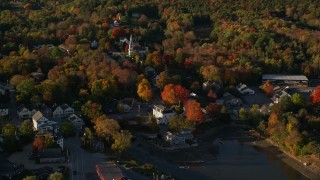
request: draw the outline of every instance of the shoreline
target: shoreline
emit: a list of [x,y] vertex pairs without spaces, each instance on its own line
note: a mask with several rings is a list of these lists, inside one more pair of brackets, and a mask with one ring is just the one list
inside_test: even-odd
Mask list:
[[292,155],[285,151],[284,151],[279,147],[271,140],[267,138],[268,139],[257,140],[259,141],[250,142],[247,144],[258,147],[265,151],[267,151],[271,153],[285,163],[303,175],[307,178],[314,180],[320,180],[320,170],[317,172],[316,168],[317,169],[320,169],[320,168],[318,167],[313,167],[312,164],[307,166],[305,166],[303,160],[298,157]]
[[[270,139],[262,137],[258,132],[252,130],[248,131],[244,130],[244,128],[248,128],[250,126],[234,124],[229,125],[224,125],[220,127],[210,130],[203,134],[199,135],[199,139],[203,139],[214,136],[218,138],[237,139],[240,143],[242,143],[257,147],[264,151],[267,151],[271,153],[280,160],[304,176],[309,179],[316,180],[320,180],[320,160],[316,158],[316,159],[319,162],[317,163],[306,166],[302,163],[308,162],[307,157],[298,157],[294,156],[287,152],[283,150],[273,142]],[[234,133],[224,130],[228,128],[235,128],[239,131],[244,133],[245,135],[238,136],[234,137]]]

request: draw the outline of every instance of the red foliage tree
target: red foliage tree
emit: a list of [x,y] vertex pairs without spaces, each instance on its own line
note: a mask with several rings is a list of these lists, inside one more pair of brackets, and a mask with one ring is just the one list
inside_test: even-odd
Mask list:
[[216,103],[211,103],[206,106],[206,109],[207,115],[208,113],[211,118],[216,118],[220,117],[221,113],[222,106]]
[[190,93],[185,87],[184,89],[181,85],[177,85],[174,87],[175,93],[175,95],[178,101],[182,102],[180,103],[184,103],[188,100]]
[[45,137],[43,136],[37,136],[34,141],[32,145],[34,149],[38,150],[44,148],[45,144]]
[[270,82],[268,79],[263,85],[262,89],[263,89],[268,97],[272,97],[274,93],[274,87]]
[[320,104],[320,85],[316,87],[316,88],[312,93],[310,97],[311,103],[314,104]]
[[199,103],[195,100],[190,100],[185,104],[186,118],[187,120],[197,122],[203,122],[205,117],[204,114],[204,113],[201,108],[200,103]]
[[125,30],[120,27],[114,27],[111,32],[111,37],[115,39],[116,38],[123,36],[125,36],[126,33]]
[[215,101],[217,98],[217,94],[211,90],[210,90],[207,95],[212,101]]
[[170,105],[179,103],[183,103],[184,104],[187,100],[189,96],[190,93],[189,92],[187,89],[182,87],[181,85],[167,84],[164,88],[163,92],[161,94],[162,99],[165,103]]

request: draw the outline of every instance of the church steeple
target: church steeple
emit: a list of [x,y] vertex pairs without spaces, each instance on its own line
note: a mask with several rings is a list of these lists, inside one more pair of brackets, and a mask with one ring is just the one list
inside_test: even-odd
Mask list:
[[131,57],[133,52],[133,46],[132,33],[130,36],[129,47],[128,52],[128,56]]

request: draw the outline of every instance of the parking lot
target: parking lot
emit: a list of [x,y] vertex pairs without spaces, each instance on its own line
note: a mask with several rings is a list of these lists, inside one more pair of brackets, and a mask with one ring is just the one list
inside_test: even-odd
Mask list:
[[255,104],[261,105],[266,104],[272,103],[271,102],[270,98],[266,96],[262,90],[257,87],[248,87],[256,92],[255,93],[254,95],[248,95],[250,94],[242,96],[242,99],[244,103],[244,107],[250,107]]

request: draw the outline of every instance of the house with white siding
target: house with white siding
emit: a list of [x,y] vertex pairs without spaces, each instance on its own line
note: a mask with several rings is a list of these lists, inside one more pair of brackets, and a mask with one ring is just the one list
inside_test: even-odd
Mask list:
[[69,116],[74,113],[74,109],[69,106],[70,105],[64,104],[59,106],[58,106],[54,109],[53,113],[53,117],[56,118],[68,117]]
[[21,104],[17,109],[17,113],[19,117],[19,118],[23,119],[32,118],[32,116],[38,111],[35,108],[31,107],[26,107],[25,105]]
[[175,115],[177,114],[171,109],[164,107],[166,106],[160,105],[154,105],[153,110],[153,115],[157,120],[157,124],[163,124],[167,125],[169,123],[169,119]]
[[40,131],[49,130],[51,131],[54,130],[54,129],[57,124],[57,122],[53,121],[51,121],[45,117],[43,115],[40,111],[37,111],[32,117],[33,126],[36,131]]
[[68,119],[71,123],[72,122],[73,125],[75,129],[81,129],[83,128],[85,124],[83,120],[84,119],[82,119],[78,116],[75,114],[73,114],[69,116]]

